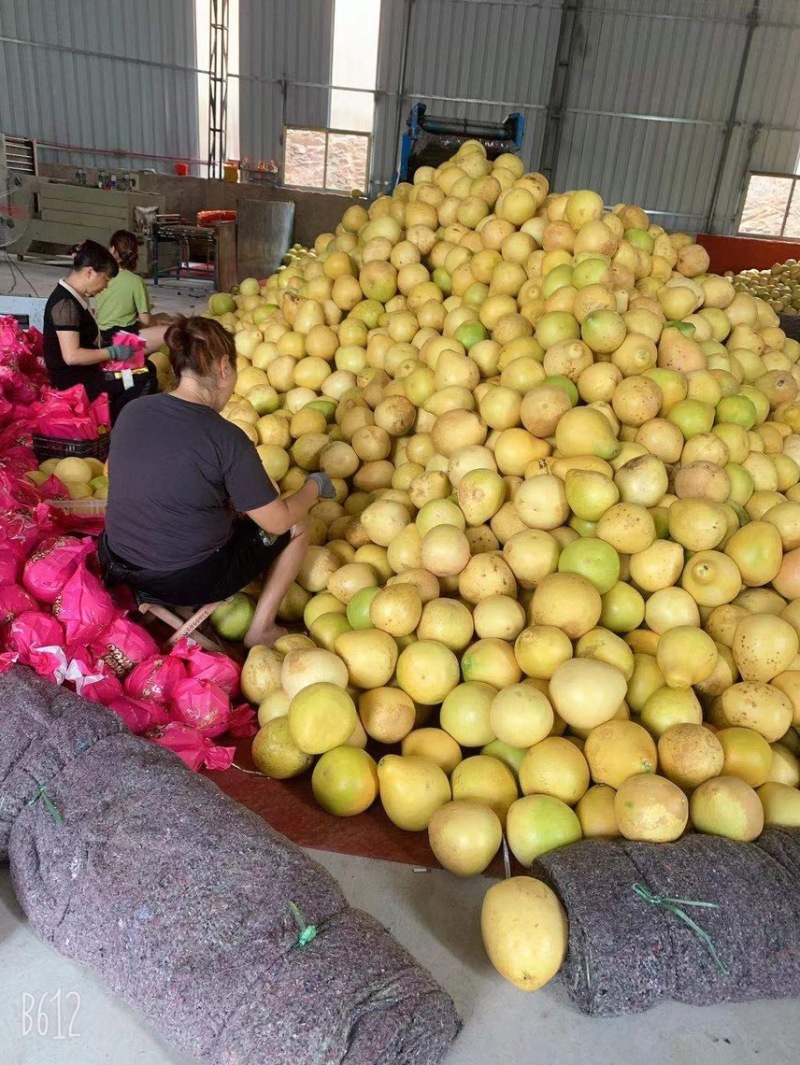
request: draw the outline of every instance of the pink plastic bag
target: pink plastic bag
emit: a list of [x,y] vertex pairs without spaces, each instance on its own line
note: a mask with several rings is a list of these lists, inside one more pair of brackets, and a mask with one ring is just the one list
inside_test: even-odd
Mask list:
[[67,651],[70,658],[65,679],[74,684],[75,690],[78,694],[91,701],[106,705],[124,696],[121,682],[105,663],[94,658],[86,648],[80,647]]
[[0,549],[0,585],[5,586],[13,584],[18,581],[21,575],[24,556],[24,552],[15,545],[4,545]]
[[109,593],[100,581],[87,568],[85,562],[81,562],[64,586],[53,605],[53,615],[62,622],[69,644],[90,642],[100,635],[114,620],[115,608]]
[[8,624],[22,613],[38,610],[38,606],[31,596],[21,587],[15,584],[1,584],[0,589],[0,625]]
[[231,710],[229,698],[219,686],[210,681],[204,681],[188,677],[175,685],[172,696],[171,707],[177,719],[183,723],[194,727],[205,736],[213,738],[227,731],[230,722]]
[[198,771],[202,768],[221,771],[229,769],[235,755],[235,748],[216,746],[212,741],[190,726],[173,722],[148,733],[148,737],[160,745],[168,748],[181,758],[190,769]]
[[121,717],[132,733],[140,735],[169,723],[169,718],[165,709],[155,702],[136,699],[123,695],[108,704],[109,709]]
[[198,680],[210,681],[216,684],[231,698],[238,694],[241,671],[241,667],[225,654],[206,651],[189,637],[179,641],[171,651],[171,655],[183,661],[189,676]]
[[253,736],[258,732],[257,717],[256,713],[249,704],[243,703],[232,710],[228,729],[228,733],[232,736],[239,738],[244,738]]
[[140,662],[129,675],[125,681],[125,694],[137,699],[152,700],[167,706],[171,701],[176,685],[186,678],[186,671],[180,660],[167,656],[155,655]]
[[121,330],[112,335],[112,345],[124,345],[135,349],[135,355],[129,360],[101,363],[100,368],[104,371],[115,371],[139,369],[144,367],[147,343],[145,339],[127,331]]
[[57,620],[50,615],[39,611],[29,611],[19,615],[10,625],[6,642],[7,649],[18,654],[18,659],[21,664],[30,666],[40,676],[57,684],[63,683],[68,667],[67,657],[64,649],[65,639],[62,627]]
[[95,655],[105,661],[118,677],[123,678],[139,663],[158,654],[158,648],[154,640],[145,629],[121,615],[114,618],[110,625],[92,641],[91,648]]
[[54,603],[80,564],[94,549],[92,540],[88,538],[67,537],[49,537],[42,541],[28,560],[23,570],[23,585],[38,601],[46,603]]

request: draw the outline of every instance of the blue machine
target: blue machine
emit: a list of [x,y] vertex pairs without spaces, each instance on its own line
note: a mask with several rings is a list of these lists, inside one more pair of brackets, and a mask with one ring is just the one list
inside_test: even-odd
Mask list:
[[407,131],[402,136],[400,166],[393,185],[401,181],[412,181],[415,171],[422,166],[438,166],[457,151],[465,140],[478,140],[484,145],[488,158],[492,160],[504,153],[518,151],[522,143],[525,125],[524,116],[518,112],[510,113],[501,124],[426,115],[426,103],[419,102],[412,107],[407,122]]

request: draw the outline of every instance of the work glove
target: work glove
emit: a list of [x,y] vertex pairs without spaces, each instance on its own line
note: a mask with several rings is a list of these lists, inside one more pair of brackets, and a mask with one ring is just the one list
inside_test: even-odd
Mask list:
[[128,361],[136,356],[136,349],[127,345],[117,344],[113,344],[107,347],[108,359],[114,362]]
[[319,498],[328,499],[333,499],[336,495],[336,489],[331,480],[327,475],[321,472],[314,472],[308,475],[307,481],[313,481],[318,485],[319,493]]

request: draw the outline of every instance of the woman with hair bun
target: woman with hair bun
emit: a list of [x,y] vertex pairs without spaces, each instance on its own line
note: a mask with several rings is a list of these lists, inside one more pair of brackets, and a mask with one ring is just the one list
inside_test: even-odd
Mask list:
[[116,230],[110,239],[108,250],[118,265],[118,272],[96,299],[97,318],[104,343],[111,343],[113,336],[121,330],[140,335],[147,341],[147,354],[161,347],[164,341],[165,327],[151,326],[151,319],[149,298],[145,284],[135,271],[139,254],[138,240],[135,234],[126,230]]
[[112,434],[109,464],[110,484],[105,533],[100,544],[100,558],[107,584],[128,583],[141,599],[173,606],[194,608],[228,598],[263,574],[266,581],[244,644],[272,644],[284,631],[275,624],[278,608],[298,572],[309,543],[307,513],[319,498],[333,498],[336,490],[327,475],[312,472],[298,491],[283,499],[265,471],[250,438],[219,414],[233,394],[236,378],[236,353],[232,335],[211,318],[178,318],[167,331],[170,360],[179,384],[172,393],[145,397],[125,409]]
[[88,298],[99,295],[118,272],[118,264],[105,247],[88,239],[75,249],[71,273],[59,282],[47,301],[44,312],[43,337],[44,358],[51,385],[58,390],[66,390],[76,385],[83,385],[91,401],[105,391],[109,395],[112,423],[126,402],[157,389],[157,377],[153,366],[147,374],[136,374],[132,387],[126,389],[124,381],[106,377],[99,367],[103,363],[129,360],[135,354],[134,349],[125,345],[104,344],[97,322],[89,307]]

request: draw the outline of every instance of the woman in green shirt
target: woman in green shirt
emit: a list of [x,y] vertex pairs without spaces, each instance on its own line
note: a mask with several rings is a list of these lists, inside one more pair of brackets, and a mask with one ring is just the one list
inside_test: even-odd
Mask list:
[[97,320],[104,343],[111,343],[113,335],[121,330],[141,335],[147,342],[146,354],[150,353],[163,346],[166,327],[150,325],[151,318],[148,293],[142,279],[134,272],[138,257],[138,242],[135,234],[125,230],[118,230],[112,236],[109,243],[109,251],[118,264],[119,272],[97,298],[96,303]]

